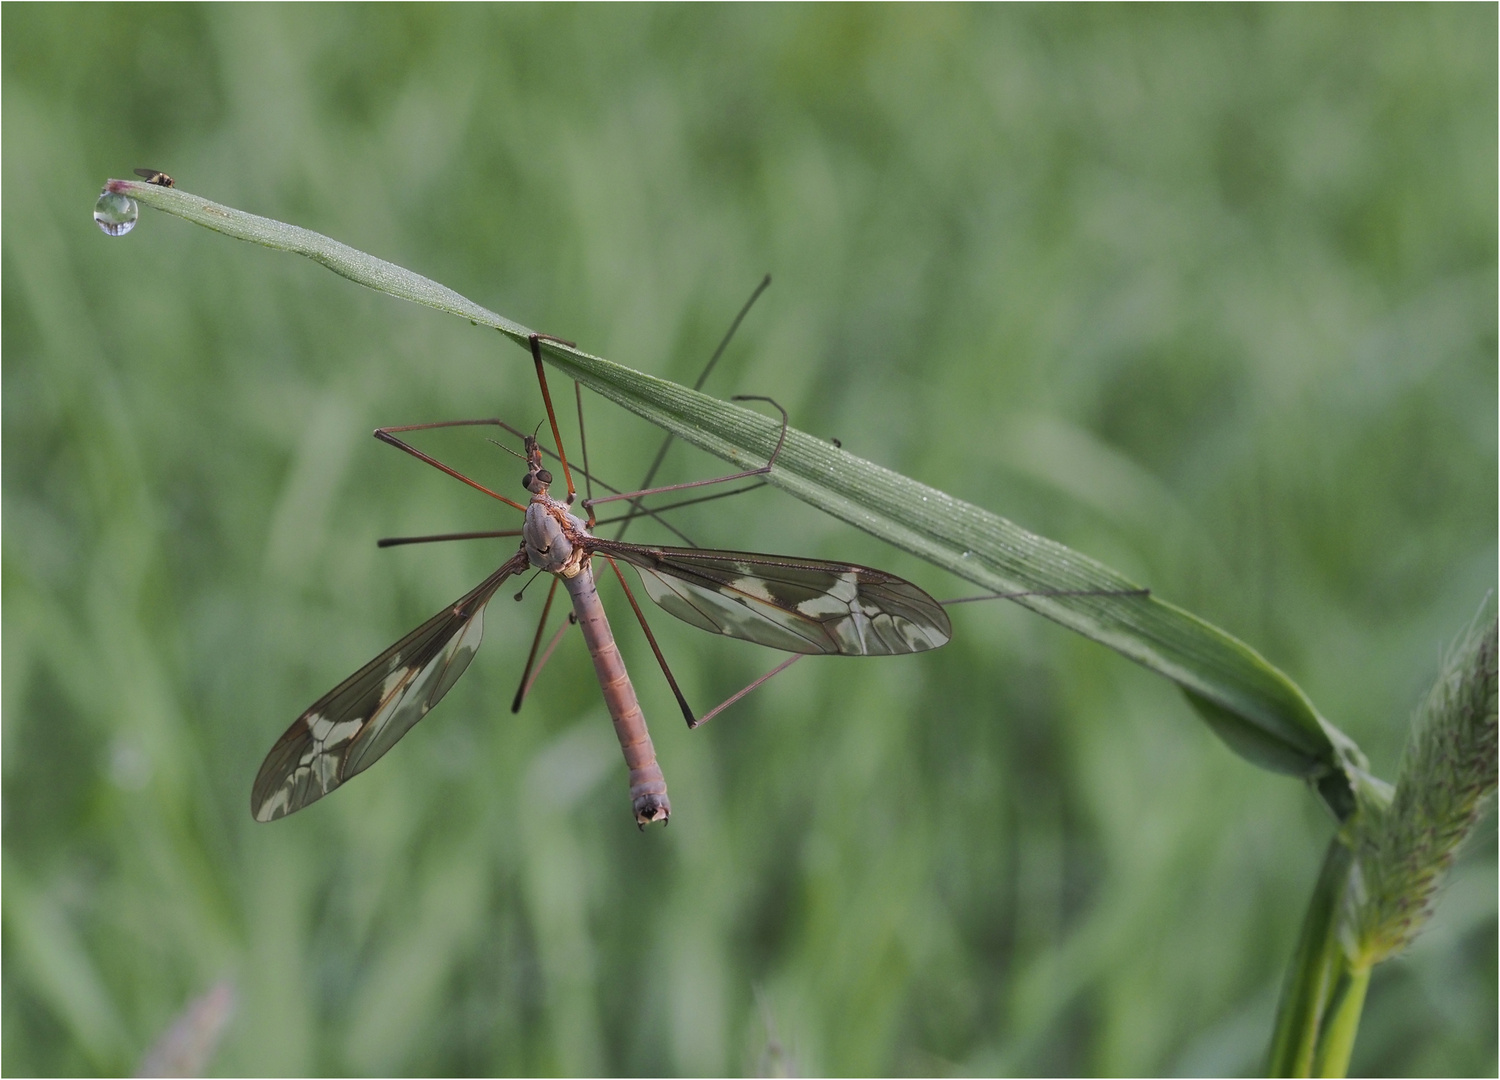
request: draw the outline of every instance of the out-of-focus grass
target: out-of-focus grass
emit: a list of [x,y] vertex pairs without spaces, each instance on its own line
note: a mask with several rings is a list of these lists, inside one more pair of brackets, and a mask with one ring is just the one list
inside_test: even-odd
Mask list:
[[[909,660],[805,662],[696,734],[685,733],[627,617],[617,617],[673,792],[672,828],[638,836],[597,689],[578,643],[559,656],[519,718],[506,711],[537,605],[492,608],[486,650],[438,711],[367,778],[306,813],[266,828],[248,819],[248,783],[270,742],[307,702],[495,565],[504,548],[481,544],[376,552],[375,537],[506,522],[474,493],[370,441],[374,425],[497,413],[525,425],[542,418],[528,363],[493,335],[359,289],[321,270],[148,213],[126,240],[105,239],[86,216],[103,178],[150,164],[207,196],[314,228],[447,283],[491,308],[642,369],[688,382],[761,272],[777,277],[708,390],[774,394],[801,426],[1097,556],[1259,647],[1392,776],[1411,708],[1496,572],[1494,8],[1107,10],[880,9],[4,8],[4,1070],[15,1074],[128,1070],[189,1000],[230,974],[241,1004],[213,1066],[219,1072],[743,1072],[780,1062],[801,1072],[1254,1072],[1329,824],[1299,785],[1251,770],[1205,733],[1175,690],[1112,655],[1013,608],[968,606],[948,649]],[[1462,859],[1432,928],[1403,961],[1377,969],[1353,1069],[1373,1073],[1493,1073],[1496,1016],[1494,827]],[[869,561],[951,594],[935,570],[765,491],[683,521],[699,542]],[[691,699],[715,701],[775,658],[659,619],[656,628]],[[595,401],[589,414],[590,456],[619,484],[640,474],[658,433]],[[459,437],[440,446],[504,486],[514,460]],[[707,475],[714,462],[677,450],[672,479]]]

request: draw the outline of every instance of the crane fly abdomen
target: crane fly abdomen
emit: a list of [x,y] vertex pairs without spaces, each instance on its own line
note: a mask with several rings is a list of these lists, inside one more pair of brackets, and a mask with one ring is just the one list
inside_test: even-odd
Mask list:
[[575,614],[589,651],[628,769],[633,810],[638,826],[669,820],[670,807],[665,780],[656,758],[646,722],[599,597],[583,543],[588,536],[586,524],[568,512],[566,505],[550,497],[544,482],[526,485],[533,491],[523,531],[527,557],[533,567],[560,576],[572,600]]
[[657,761],[645,719],[620,653],[615,642],[589,568],[585,565],[577,574],[562,578],[570,596],[598,678],[629,772],[630,792],[637,824],[643,826],[658,821],[666,822],[671,814],[665,779]]

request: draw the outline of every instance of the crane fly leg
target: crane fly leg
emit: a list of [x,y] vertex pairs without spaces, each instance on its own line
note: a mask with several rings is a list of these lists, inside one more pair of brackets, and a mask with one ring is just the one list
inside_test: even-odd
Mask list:
[[413,544],[471,539],[487,539],[523,536],[523,530],[494,530],[398,537],[390,537],[382,538],[377,541],[377,547],[384,548]]
[[567,502],[570,506],[576,498],[576,491],[563,447],[544,371],[540,342],[544,340],[552,341],[570,348],[574,347],[574,343],[552,335],[533,332],[528,338],[543,399],[566,482],[568,493]]
[[942,600],[937,602],[944,606],[999,599],[1013,599],[1025,597],[1109,596],[1136,596],[1147,597],[1151,595],[1150,588],[1112,590],[1108,589],[1052,590],[1035,590],[1008,592],[997,592]]
[[[943,606],[986,600],[1032,596],[1072,596],[1087,595],[1110,596],[1150,596],[1150,589],[1134,589],[1130,590],[1078,590],[1032,591],[988,594],[937,601]],[[699,727],[807,655],[798,652],[744,687],[694,721],[689,722],[690,729]]]
[[490,489],[415,447],[398,437],[396,433],[462,426],[480,426],[485,425],[505,427],[502,421],[495,418],[459,420],[377,428],[373,434],[379,440],[395,447],[438,469],[448,475],[514,508],[525,512],[525,506]]
[[[559,579],[554,576],[541,614],[533,641],[511,708],[512,713],[519,713],[524,698],[532,685],[531,674],[557,589]],[[518,593],[517,600],[521,599]]]
[[757,468],[743,471],[716,478],[663,486],[632,492],[617,494],[591,500],[586,500],[585,504],[592,514],[594,505],[624,499],[637,500],[646,496],[712,485],[766,474],[770,472],[783,447],[790,420],[786,412],[774,399],[761,395],[732,395],[731,401],[761,401],[771,404],[781,415],[781,428],[777,442],[766,464]]
[[529,695],[531,690],[555,651],[568,629],[578,624],[578,618],[575,612],[569,612],[565,620],[555,633],[544,650],[530,678],[523,686],[521,693],[522,700]]
[[[771,285],[771,274],[766,274],[732,321],[730,327],[693,385],[695,391],[700,390],[730,343],[741,323],[760,296]],[[648,470],[640,485],[642,489],[649,488],[675,437],[673,433],[667,432]],[[617,520],[623,522],[614,539],[621,540],[635,516],[645,509],[633,500],[631,513]]]
[[652,650],[677,700],[689,728],[695,727],[699,722],[694,716],[671,671],[648,624],[623,575],[613,559],[606,555],[604,557],[615,573],[644,632]]
[[802,658],[810,654],[796,653],[766,673],[750,683],[689,725],[691,729],[695,728],[705,723]]
[[512,713],[518,712],[567,630],[578,622],[575,612],[569,612],[565,620],[549,641],[534,669],[533,664],[559,580],[554,576],[522,678],[512,705]]
[[[588,457],[581,391],[581,384],[575,380],[574,382],[580,441],[580,448],[583,459],[583,473],[586,483],[586,492],[585,507],[592,502],[592,479],[588,470]],[[590,511],[588,525],[591,530],[595,523],[593,519],[592,511]]]
[[[661,506],[649,508],[633,503],[630,512],[612,518],[604,519],[594,522],[598,526],[620,523],[628,523],[641,516],[656,516],[663,513],[689,506],[725,498],[745,493],[767,486],[766,481],[759,480],[744,487],[685,500]],[[697,547],[696,543],[688,545],[692,547]]]

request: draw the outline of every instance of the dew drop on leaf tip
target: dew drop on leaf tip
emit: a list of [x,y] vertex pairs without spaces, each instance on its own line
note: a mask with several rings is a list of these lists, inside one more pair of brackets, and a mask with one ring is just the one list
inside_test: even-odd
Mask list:
[[105,234],[111,236],[123,236],[134,228],[139,213],[137,201],[121,193],[105,190],[101,194],[94,208],[93,216],[96,223]]

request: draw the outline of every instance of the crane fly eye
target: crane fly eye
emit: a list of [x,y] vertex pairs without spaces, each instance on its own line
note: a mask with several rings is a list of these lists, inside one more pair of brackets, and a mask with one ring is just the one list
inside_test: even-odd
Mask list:
[[545,469],[539,469],[536,474],[537,479],[544,485],[550,484],[553,478],[549,471]]
[[523,487],[528,491],[532,490],[532,486],[535,480],[535,475],[529,471],[528,473],[524,475],[521,482]]

